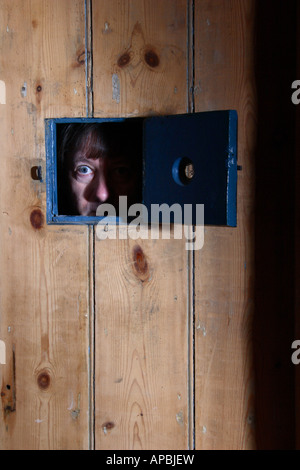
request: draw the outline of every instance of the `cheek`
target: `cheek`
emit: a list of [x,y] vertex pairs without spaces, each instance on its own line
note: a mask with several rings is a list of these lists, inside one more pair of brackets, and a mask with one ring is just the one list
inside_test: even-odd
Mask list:
[[77,181],[77,180],[72,177],[70,177],[69,180],[72,197],[74,199],[78,202],[83,199],[84,189],[85,191],[85,185],[83,185]]

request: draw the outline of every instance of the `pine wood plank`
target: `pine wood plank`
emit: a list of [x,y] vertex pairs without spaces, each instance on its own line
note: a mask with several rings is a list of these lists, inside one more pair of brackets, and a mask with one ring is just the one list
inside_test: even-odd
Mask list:
[[254,32],[255,2],[233,0],[195,1],[195,111],[202,111],[224,109],[236,109],[238,113],[238,157],[242,170],[238,176],[238,217],[237,228],[206,227],[204,245],[200,252],[195,252],[195,299],[196,417],[196,449],[247,449],[255,447],[254,384],[252,349],[253,340],[252,335],[254,280],[254,221],[253,216],[254,194],[254,152],[256,137],[256,103],[253,59],[254,55]]
[[157,0],[125,1],[112,0],[93,2],[94,79],[93,83],[95,98],[94,104],[95,116],[129,116],[160,113],[167,114],[186,112],[186,53],[187,33],[186,2],[181,0],[162,2]]
[[45,178],[44,117],[85,115],[85,72],[83,59],[85,43],[84,0],[14,0],[1,0],[0,11],[1,34],[0,77],[6,84],[6,105],[0,105],[1,121],[1,163],[5,177],[1,182],[0,237],[1,254],[0,273],[0,338],[5,342],[7,355],[6,365],[0,365],[1,406],[0,425],[0,445],[2,449],[74,449],[88,448],[88,281],[87,229],[83,227],[51,227],[46,225],[46,207],[45,184],[31,179],[31,167],[40,164]]
[[[189,324],[187,270],[187,254],[183,240],[110,240],[100,241],[95,239],[95,313],[96,317],[95,344],[95,449],[187,449],[189,444],[189,414],[190,410],[188,384],[189,362]],[[95,116],[127,116],[162,113],[186,112],[187,104],[186,73],[187,61],[187,27],[186,2],[180,0],[154,1],[101,1],[93,2],[93,32],[94,104]]]
[[179,449],[187,447],[188,431],[187,358],[188,348],[187,341],[186,254],[182,248],[181,241],[159,241],[155,244],[150,241],[136,242],[132,240],[116,242],[109,240],[104,242],[96,241],[96,324],[96,388],[95,397],[96,419],[96,448],[109,449]]

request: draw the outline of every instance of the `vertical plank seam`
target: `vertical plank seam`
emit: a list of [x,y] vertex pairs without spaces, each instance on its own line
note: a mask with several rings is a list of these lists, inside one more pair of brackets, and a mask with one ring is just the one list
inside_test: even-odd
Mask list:
[[[195,449],[195,261],[194,250],[188,250],[187,257],[187,269],[188,273],[187,277],[188,291],[188,409],[188,443],[190,451]],[[195,113],[194,81],[195,83],[195,63],[194,56],[195,52],[194,35],[194,17],[195,5],[194,0],[187,0],[187,95],[187,113]],[[193,226],[191,226],[190,233],[193,231]]]
[[195,97],[194,93],[195,83],[195,39],[194,35],[195,7],[195,0],[187,0],[187,19],[188,23],[187,32],[187,85],[187,91],[188,95],[187,99],[188,113],[195,113]]
[[[95,230],[93,225],[89,225],[88,230],[88,287],[89,309],[89,346],[88,350],[89,372],[88,384],[89,406],[89,424],[88,428],[89,436],[89,450],[95,450]],[[85,14],[85,74],[86,86],[86,117],[93,117],[94,113],[93,82],[93,40],[92,17],[92,0],[84,0]]]
[[94,226],[90,225],[88,229],[88,251],[89,273],[89,385],[88,383],[89,389],[89,450],[95,450],[95,237]]
[[86,85],[86,111],[87,117],[94,117],[94,108],[93,85],[93,40],[92,17],[92,0],[85,0],[85,40],[86,46],[85,51]]

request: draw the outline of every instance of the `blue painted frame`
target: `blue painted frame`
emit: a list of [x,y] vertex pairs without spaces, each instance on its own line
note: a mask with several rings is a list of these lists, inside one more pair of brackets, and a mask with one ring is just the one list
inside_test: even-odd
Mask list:
[[[226,143],[226,150],[222,152],[225,168],[225,176],[221,177],[226,179],[226,195],[224,191],[224,208],[210,225],[220,225],[236,227],[237,221],[237,123],[238,119],[237,112],[233,110],[227,111],[212,111],[187,115],[160,116],[133,118],[50,118],[45,120],[46,165],[47,219],[47,224],[76,225],[80,224],[89,225],[95,225],[105,217],[76,216],[58,215],[57,165],[57,125],[73,123],[93,123],[122,122],[129,119],[142,119],[144,124],[143,145],[143,203],[149,206],[155,197],[161,198],[160,204],[168,200],[168,184],[163,183],[156,188],[154,196],[149,190],[151,178],[155,175],[155,165],[162,161],[159,152],[148,151],[151,147],[158,145],[165,140],[165,136],[158,127],[164,121],[169,130],[176,134],[176,127],[180,133],[187,116],[195,116],[195,120],[200,119],[201,122],[207,122],[207,130],[214,140],[219,138]],[[222,123],[219,134],[215,135],[211,124],[214,119]],[[197,199],[197,194],[189,196],[193,204],[200,203]],[[117,217],[113,220],[116,225],[125,223]],[[224,174],[224,168],[218,168],[218,173]],[[147,134],[147,128],[152,130]],[[151,174],[149,180],[149,170]],[[167,155],[167,159],[171,157]],[[177,190],[178,195],[180,190]]]
[[[91,225],[96,224],[105,217],[78,216],[58,215],[57,174],[57,124],[87,123],[124,122],[126,118],[49,118],[45,120],[45,135],[46,157],[46,187],[47,209],[47,224],[78,225],[78,224]],[[119,218],[116,218],[116,223],[120,223]]]
[[237,148],[238,116],[236,111],[229,111],[229,135],[228,158],[227,183],[227,225],[235,227],[237,224]]

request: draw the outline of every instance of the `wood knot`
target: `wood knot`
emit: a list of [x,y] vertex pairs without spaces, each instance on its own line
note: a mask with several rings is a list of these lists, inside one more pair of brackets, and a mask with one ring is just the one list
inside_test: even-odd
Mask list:
[[81,48],[77,50],[76,55],[76,59],[72,64],[72,68],[74,68],[75,69],[85,65],[86,60],[88,60],[90,56],[90,52],[85,50],[85,48]]
[[115,424],[112,422],[107,422],[102,425],[102,428],[105,435],[115,427]]
[[150,67],[154,68],[158,66],[160,62],[159,58],[157,54],[154,50],[150,49],[149,49],[145,52],[144,57],[145,61]]
[[83,53],[82,51],[79,55],[78,53],[77,60],[78,64],[80,65],[84,65],[85,63],[86,55],[84,50]]
[[44,391],[48,389],[50,385],[50,376],[48,372],[46,371],[41,371],[37,378],[38,387]]
[[127,65],[130,62],[131,58],[129,52],[124,52],[119,58],[117,63],[119,67],[123,67]]
[[137,277],[143,282],[147,281],[149,278],[149,269],[147,260],[145,255],[142,249],[139,245],[136,245],[133,249],[134,272]]
[[38,230],[42,228],[44,223],[44,216],[41,210],[39,209],[35,209],[31,212],[30,216],[30,220],[31,224],[34,229]]

